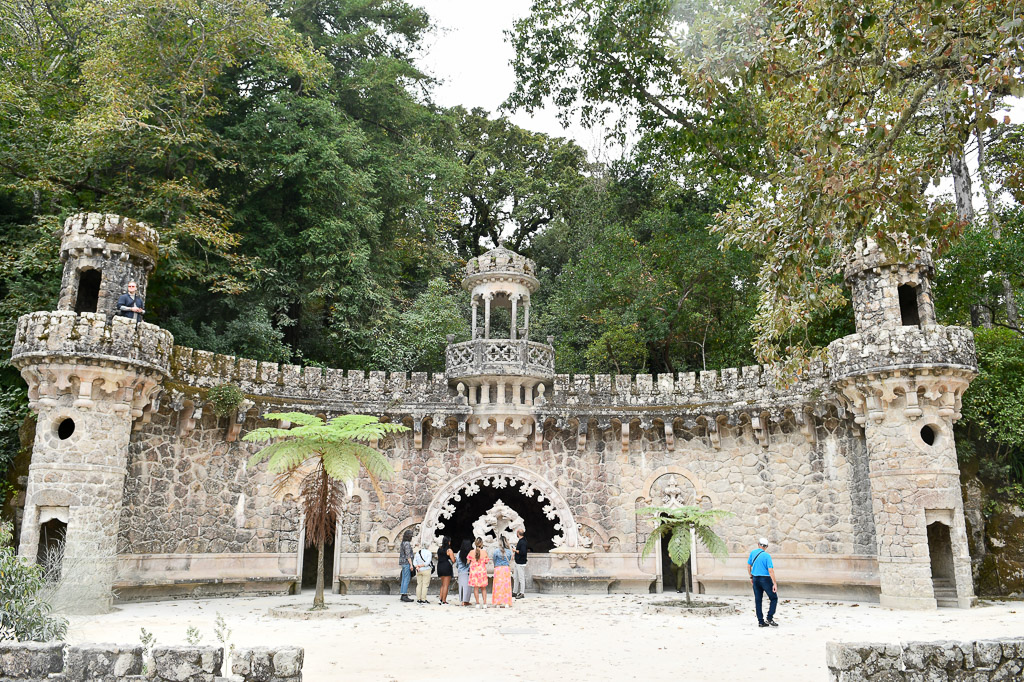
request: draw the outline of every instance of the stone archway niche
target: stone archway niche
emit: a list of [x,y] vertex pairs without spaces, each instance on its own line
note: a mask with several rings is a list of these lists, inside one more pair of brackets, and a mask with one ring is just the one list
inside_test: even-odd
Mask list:
[[482,486],[491,486],[496,488],[515,487],[528,497],[536,496],[538,502],[544,505],[544,511],[548,518],[557,519],[555,526],[556,534],[554,544],[560,548],[576,548],[581,546],[580,537],[574,517],[568,505],[555,486],[542,477],[527,469],[509,464],[488,464],[468,471],[450,480],[435,494],[428,507],[421,527],[419,540],[422,545],[436,543],[435,536],[443,533],[445,520],[455,512],[455,503],[464,497],[476,494]]

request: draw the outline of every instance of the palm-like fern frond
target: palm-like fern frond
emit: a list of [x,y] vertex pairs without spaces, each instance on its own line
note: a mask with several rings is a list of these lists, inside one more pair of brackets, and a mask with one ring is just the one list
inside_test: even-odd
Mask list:
[[733,516],[732,512],[722,510],[704,509],[694,506],[670,507],[652,507],[637,509],[638,516],[647,517],[656,525],[642,551],[641,558],[646,558],[653,549],[659,538],[669,535],[668,552],[670,560],[678,566],[682,566],[689,560],[691,549],[691,533],[717,558],[727,557],[726,543],[710,528],[718,521]]

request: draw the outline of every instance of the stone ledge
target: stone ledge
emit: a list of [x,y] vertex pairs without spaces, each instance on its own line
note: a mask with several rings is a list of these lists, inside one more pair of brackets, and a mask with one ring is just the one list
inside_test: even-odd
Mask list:
[[926,679],[937,682],[981,679],[1004,680],[1019,679],[1024,669],[1024,637],[988,640],[888,643],[850,643],[828,642],[826,652],[829,679],[835,682],[856,682],[882,680],[889,682],[915,682]]

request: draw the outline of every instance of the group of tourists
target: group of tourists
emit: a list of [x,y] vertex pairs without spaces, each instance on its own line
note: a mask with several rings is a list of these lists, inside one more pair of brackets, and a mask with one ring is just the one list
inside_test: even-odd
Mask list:
[[[527,543],[524,528],[517,531],[517,542],[513,548],[504,534],[499,536],[496,547],[489,553],[484,547],[484,538],[464,539],[456,553],[449,536],[443,537],[434,562],[434,556],[428,547],[421,547],[414,552],[412,544],[413,531],[406,531],[399,548],[399,566],[401,571],[400,598],[402,602],[413,602],[408,592],[412,576],[416,576],[416,602],[421,604],[430,603],[427,598],[432,575],[435,570],[440,580],[439,603],[446,606],[452,579],[457,576],[459,601],[463,607],[474,603],[479,608],[486,606],[488,583],[491,583],[491,604],[503,608],[512,608],[513,600],[525,597],[525,569],[528,559]],[[493,567],[493,578],[489,579],[487,569],[489,562]]]

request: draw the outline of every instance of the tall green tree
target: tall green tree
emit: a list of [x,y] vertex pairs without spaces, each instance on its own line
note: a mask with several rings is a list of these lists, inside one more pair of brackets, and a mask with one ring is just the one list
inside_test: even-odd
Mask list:
[[542,333],[555,335],[560,364],[568,371],[669,373],[751,363],[749,321],[754,309],[756,263],[749,253],[720,251],[708,228],[720,206],[708,193],[681,189],[672,178],[630,162],[622,162],[591,179],[566,217],[537,238],[534,251],[544,282],[535,305]]
[[384,496],[377,481],[391,475],[393,470],[386,457],[369,444],[392,434],[408,430],[404,425],[382,422],[376,417],[361,415],[344,415],[328,420],[298,412],[264,414],[265,419],[291,422],[292,428],[264,427],[251,431],[242,438],[247,442],[270,443],[252,456],[247,464],[254,468],[266,460],[268,473],[277,474],[275,486],[277,492],[288,486],[294,477],[300,477],[301,498],[305,522],[305,542],[308,547],[315,546],[318,551],[316,588],[312,610],[324,610],[324,545],[335,533],[338,518],[343,508],[345,492],[340,484],[356,480],[362,471],[368,476],[380,500]]
[[494,118],[482,109],[475,108],[470,111],[457,107],[447,112],[453,119],[453,151],[460,164],[460,172],[452,189],[454,202],[458,207],[458,226],[452,235],[460,256],[467,259],[503,242],[510,249],[520,252],[528,249],[534,237],[564,215],[584,183],[587,164],[585,151],[572,141],[526,130],[499,116]]
[[529,110],[548,100],[588,121],[601,120],[611,106],[635,118],[643,132],[653,135],[669,158],[694,160],[727,174],[742,192],[716,222],[724,244],[757,251],[765,258],[759,272],[760,304],[754,322],[756,351],[764,361],[815,354],[804,334],[814,311],[839,309],[846,298],[834,276],[857,238],[872,236],[891,254],[930,239],[941,249],[958,225],[944,204],[923,191],[944,174],[948,157],[962,150],[968,129],[995,125],[991,114],[1002,95],[1021,92],[1022,26],[1017,3],[991,3],[980,0],[840,0],[716,2],[712,0],[535,0],[530,15],[515,24],[517,86],[509,102]]

